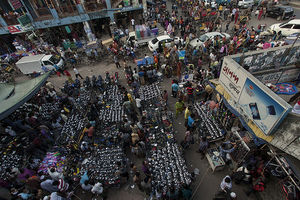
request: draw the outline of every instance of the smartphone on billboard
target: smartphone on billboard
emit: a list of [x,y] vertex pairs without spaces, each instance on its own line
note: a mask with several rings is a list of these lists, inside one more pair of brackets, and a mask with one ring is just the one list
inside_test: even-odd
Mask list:
[[253,119],[260,120],[261,119],[260,116],[258,108],[256,103],[250,103],[249,105],[252,115]]
[[271,115],[276,115],[276,111],[274,106],[272,105],[268,106],[267,105],[268,113]]

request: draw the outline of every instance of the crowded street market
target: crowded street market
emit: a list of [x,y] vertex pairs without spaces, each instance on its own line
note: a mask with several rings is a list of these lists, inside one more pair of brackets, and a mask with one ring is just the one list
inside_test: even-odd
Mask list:
[[17,199],[29,200],[110,199],[140,199],[155,200],[232,199],[300,200],[300,158],[299,143],[300,95],[299,91],[300,75],[300,46],[298,42],[300,21],[286,11],[284,15],[275,19],[284,25],[299,26],[293,37],[282,30],[268,27],[263,21],[276,15],[271,11],[282,1],[258,1],[248,6],[247,1],[208,1],[182,0],[160,1],[144,1],[143,17],[129,20],[126,26],[111,21],[109,39],[100,38],[90,30],[85,34],[58,34],[54,44],[50,43],[36,29],[35,38],[28,39],[28,35],[14,35],[13,46],[14,51],[1,52],[0,97],[0,126],[1,134],[0,153],[0,200]]

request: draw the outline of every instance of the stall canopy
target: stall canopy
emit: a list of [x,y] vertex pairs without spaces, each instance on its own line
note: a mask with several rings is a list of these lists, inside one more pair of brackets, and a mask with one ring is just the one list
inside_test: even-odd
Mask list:
[[40,87],[44,84],[49,76],[49,72],[45,74],[31,80],[13,84],[5,83],[1,83],[0,86],[0,120],[4,119],[6,117],[16,110],[16,109],[27,101],[35,94],[39,91]]

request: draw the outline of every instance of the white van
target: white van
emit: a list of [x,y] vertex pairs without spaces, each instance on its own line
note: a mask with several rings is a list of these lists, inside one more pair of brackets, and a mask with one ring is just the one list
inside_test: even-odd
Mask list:
[[288,36],[295,33],[300,33],[300,19],[294,19],[287,22],[275,24],[272,25],[268,28],[268,32],[271,34],[275,33],[274,32],[274,30],[277,34],[280,30],[283,36]]
[[64,65],[64,62],[62,58],[59,59],[52,55],[38,54],[40,55],[25,56],[20,59],[16,64],[16,65],[20,70],[23,74],[31,74],[35,72],[38,73],[43,73],[44,71],[42,68],[42,66],[49,70],[53,70],[55,69],[54,65],[56,65],[60,68],[63,69]]

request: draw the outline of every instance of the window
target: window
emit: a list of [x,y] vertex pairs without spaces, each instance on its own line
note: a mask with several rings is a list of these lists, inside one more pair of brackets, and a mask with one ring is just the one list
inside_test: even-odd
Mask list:
[[59,61],[59,59],[58,59],[53,56],[49,59],[52,63],[57,64]]
[[47,66],[47,65],[51,65],[52,67],[53,64],[51,62],[47,61],[43,61],[43,64]]
[[156,39],[155,37],[151,42],[153,43],[151,44],[156,44],[158,41],[157,37]]
[[209,38],[205,35],[203,35],[199,37],[199,40],[202,42],[204,42]]
[[300,24],[295,24],[297,25],[294,25],[293,29],[297,29],[300,30]]
[[285,28],[289,29],[292,28],[293,24],[287,24],[283,26],[280,28]]

